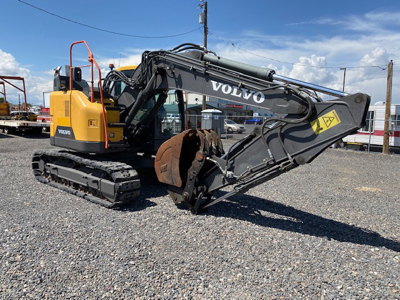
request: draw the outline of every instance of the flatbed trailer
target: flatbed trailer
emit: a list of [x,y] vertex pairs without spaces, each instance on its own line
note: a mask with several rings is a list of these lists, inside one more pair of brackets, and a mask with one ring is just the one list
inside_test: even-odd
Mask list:
[[[24,112],[27,112],[27,104],[26,95],[25,82],[23,77],[11,76],[6,76],[0,75],[0,83],[3,87],[3,92],[0,92],[4,97],[4,103],[1,103],[0,108],[0,133],[12,134],[20,132],[30,132],[39,134],[43,131],[49,131],[50,126],[50,122],[40,122],[24,120],[14,120],[10,112],[10,106],[7,102],[6,97],[5,83],[6,83],[20,91],[24,93]],[[17,86],[8,80],[17,80],[22,81],[23,89]]]
[[50,125],[49,123],[41,123],[32,121],[20,120],[0,120],[0,133],[10,134],[14,134],[20,132],[31,132],[36,134],[40,134],[44,129],[48,129]]

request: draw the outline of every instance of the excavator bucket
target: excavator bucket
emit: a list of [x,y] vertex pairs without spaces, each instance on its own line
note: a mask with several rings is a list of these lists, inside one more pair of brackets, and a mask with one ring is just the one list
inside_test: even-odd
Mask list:
[[159,181],[179,188],[183,187],[187,180],[188,170],[196,165],[197,169],[201,169],[206,156],[217,155],[219,156],[223,154],[222,144],[217,134],[211,130],[194,130],[190,129],[178,134],[162,144],[157,153],[155,160],[155,170]]
[[183,160],[192,162],[193,158],[191,154],[185,151],[182,155],[182,150],[184,145],[189,146],[190,144],[192,148],[198,148],[199,144],[199,137],[196,130],[186,130],[170,139],[162,144],[157,153],[155,161],[155,168],[157,176],[159,181],[170,185],[178,187],[178,188],[182,186],[182,179],[180,171],[181,159],[181,154]]

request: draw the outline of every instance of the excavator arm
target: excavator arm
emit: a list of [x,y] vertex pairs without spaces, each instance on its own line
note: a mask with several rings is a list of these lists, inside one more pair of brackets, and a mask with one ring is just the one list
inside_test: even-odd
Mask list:
[[[204,130],[187,130],[165,142],[158,150],[155,161],[155,168],[158,179],[169,186],[169,192],[175,203],[184,203],[195,213],[234,194],[243,193],[250,189],[298,166],[310,162],[333,143],[363,126],[370,100],[369,95],[357,94],[352,95],[277,75],[271,69],[259,68],[222,58],[212,54],[190,49],[197,47],[192,45],[170,51],[145,52],[140,66],[132,79],[131,92],[123,93],[119,100],[127,105],[128,112],[124,121],[132,127],[142,124],[132,124],[133,117],[146,101],[156,93],[165,93],[171,89],[193,92],[239,103],[267,109],[283,117],[272,117],[225,153],[221,142],[215,132]],[[212,198],[213,193],[227,186],[233,186],[232,191],[217,199]],[[340,97],[334,100],[322,101],[316,92]],[[184,49],[189,51],[181,53]]]
[[[272,118],[236,144],[223,155],[219,144],[213,137],[211,132],[190,130],[174,137],[163,144],[157,153],[155,164],[157,175],[160,181],[168,184],[171,197],[178,203],[185,203],[195,214],[203,207],[208,207],[232,195],[244,192],[300,165],[309,163],[333,143],[363,126],[365,115],[364,108],[368,107],[369,97],[363,94],[357,94],[344,97],[339,100],[313,103],[308,114],[299,118]],[[233,185],[232,191],[217,199],[212,199],[212,193],[228,185]],[[174,159],[179,152],[178,158]]]

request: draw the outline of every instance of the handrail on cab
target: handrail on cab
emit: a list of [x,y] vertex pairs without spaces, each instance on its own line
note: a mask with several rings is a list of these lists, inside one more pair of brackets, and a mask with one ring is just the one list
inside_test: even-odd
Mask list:
[[73,71],[72,62],[72,50],[73,46],[77,44],[84,43],[87,48],[89,53],[88,58],[89,63],[90,61],[91,71],[91,102],[94,102],[94,77],[93,64],[95,64],[98,70],[99,74],[99,86],[102,108],[103,124],[104,128],[105,140],[105,148],[108,149],[109,142],[108,137],[108,133],[105,114],[104,100],[101,82],[101,72],[99,67],[96,61],[93,56],[93,54],[90,48],[86,42],[86,41],[83,40],[72,43],[70,47],[70,89],[72,92],[72,85],[73,87],[72,80],[72,69]]

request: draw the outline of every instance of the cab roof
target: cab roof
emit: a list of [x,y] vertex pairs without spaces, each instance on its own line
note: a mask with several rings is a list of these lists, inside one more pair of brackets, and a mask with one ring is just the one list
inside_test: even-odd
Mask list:
[[135,70],[137,67],[137,65],[129,65],[127,66],[122,66],[118,68],[115,69],[118,71],[133,70]]

